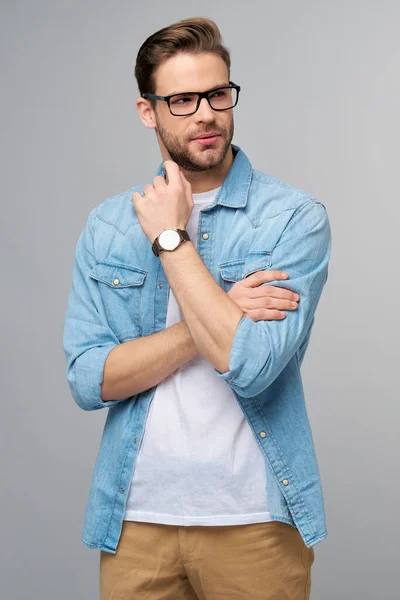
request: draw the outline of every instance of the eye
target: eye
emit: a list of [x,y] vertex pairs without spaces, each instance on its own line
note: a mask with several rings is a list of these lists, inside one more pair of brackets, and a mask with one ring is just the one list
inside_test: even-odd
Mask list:
[[180,104],[193,101],[194,96],[188,95],[184,96],[175,97],[171,100],[171,104],[175,105],[176,104]]
[[226,95],[226,91],[224,90],[218,90],[210,95],[212,96],[212,97],[217,95],[217,94],[221,95],[218,97],[221,97],[222,95],[222,97]]

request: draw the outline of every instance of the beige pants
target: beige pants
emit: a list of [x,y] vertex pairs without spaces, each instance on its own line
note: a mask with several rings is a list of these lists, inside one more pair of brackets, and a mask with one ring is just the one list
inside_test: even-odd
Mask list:
[[100,550],[100,600],[276,600],[309,600],[311,583],[311,567],[314,561],[314,549],[306,547],[297,528],[279,521],[231,526],[179,526],[130,521],[124,521],[116,555]]

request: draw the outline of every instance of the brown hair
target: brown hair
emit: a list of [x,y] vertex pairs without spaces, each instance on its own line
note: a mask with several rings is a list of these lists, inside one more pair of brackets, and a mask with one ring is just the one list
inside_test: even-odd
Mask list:
[[[222,37],[219,29],[215,22],[205,17],[194,17],[182,20],[167,26],[155,32],[144,41],[138,52],[134,72],[140,95],[144,93],[155,93],[155,70],[167,59],[179,53],[189,53],[198,54],[202,52],[214,53],[223,59],[228,69],[228,77],[230,77],[231,62],[229,49],[222,44]],[[154,108],[155,101],[149,100]]]

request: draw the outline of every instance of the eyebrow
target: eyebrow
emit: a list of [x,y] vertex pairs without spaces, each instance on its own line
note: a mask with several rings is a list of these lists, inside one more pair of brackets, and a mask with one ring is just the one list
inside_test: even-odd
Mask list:
[[[230,85],[229,82],[223,82],[225,83],[221,83],[214,86],[208,90],[206,91],[212,91],[222,87],[227,87]],[[180,94],[191,93],[197,93],[190,90],[191,91],[173,91],[169,94],[168,95]]]

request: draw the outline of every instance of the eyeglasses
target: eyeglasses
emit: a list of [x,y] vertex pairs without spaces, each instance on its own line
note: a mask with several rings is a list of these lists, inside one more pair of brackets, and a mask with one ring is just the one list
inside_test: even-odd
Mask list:
[[143,93],[142,97],[151,99],[160,100],[167,102],[171,114],[175,116],[185,116],[193,114],[198,110],[202,98],[206,98],[210,106],[214,110],[219,111],[228,110],[236,106],[238,100],[241,87],[229,80],[229,86],[224,86],[216,88],[203,92],[184,92],[167,96],[161,96],[147,93]]

